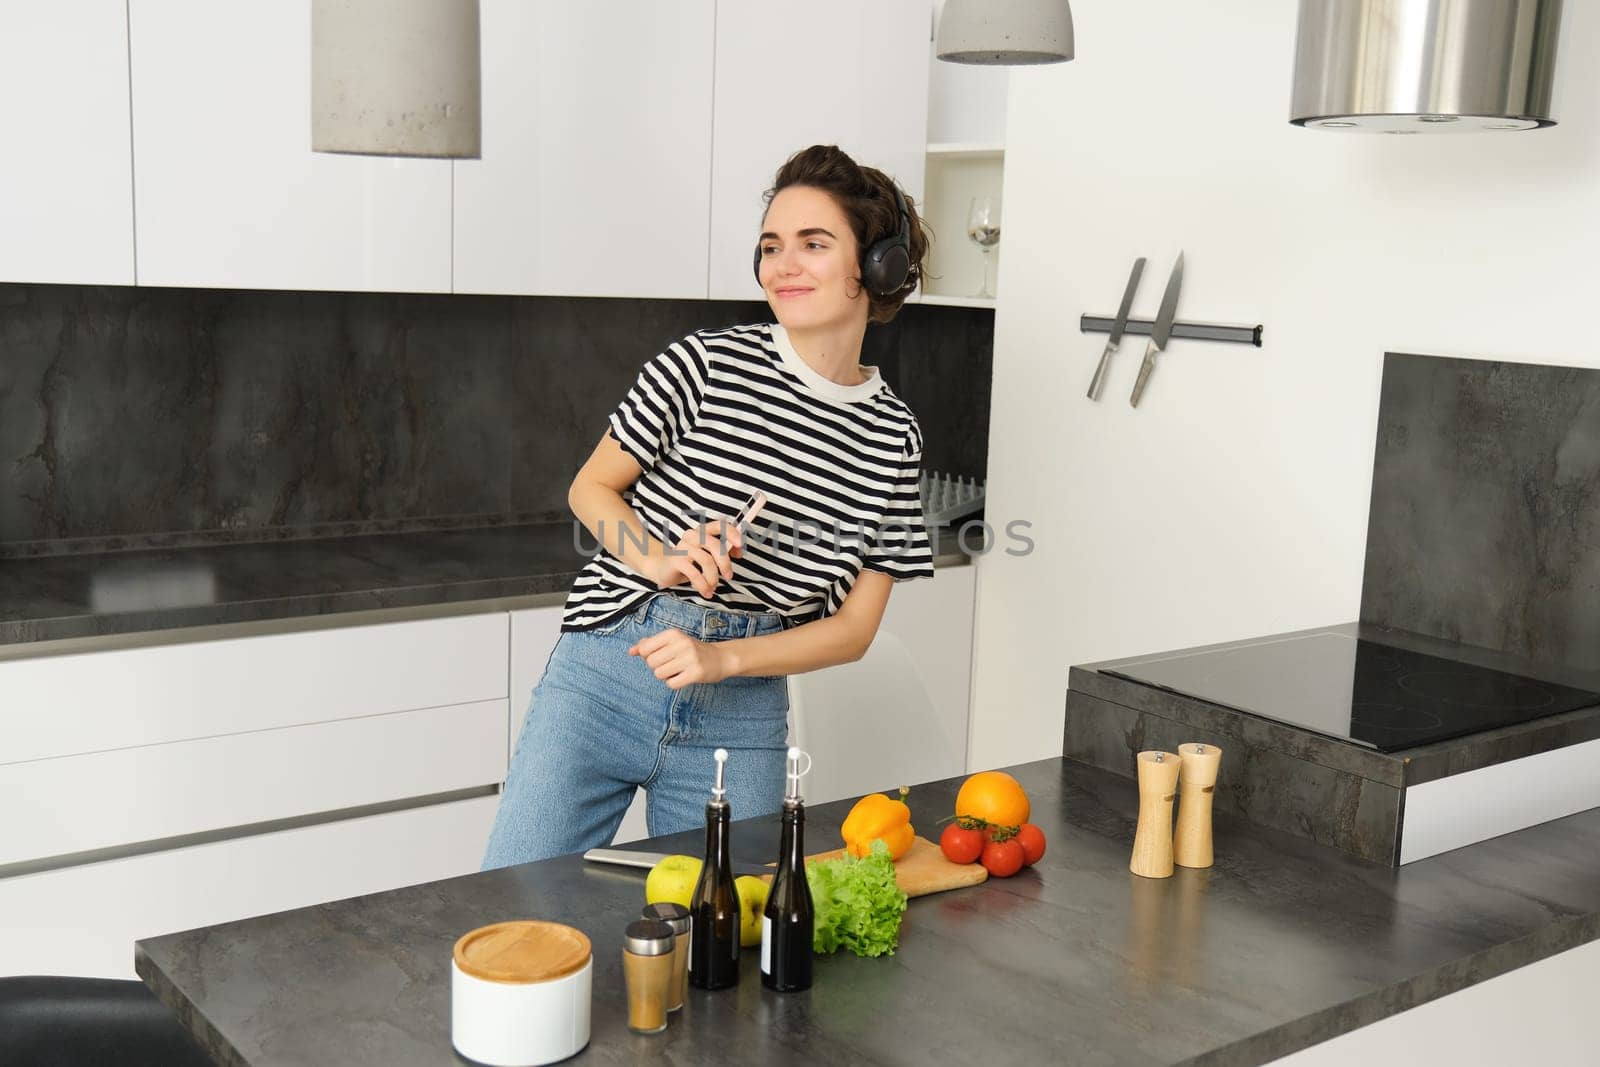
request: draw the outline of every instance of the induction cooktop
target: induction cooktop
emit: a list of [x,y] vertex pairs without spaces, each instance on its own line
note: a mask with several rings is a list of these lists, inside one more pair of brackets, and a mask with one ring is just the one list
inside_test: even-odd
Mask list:
[[1323,633],[1276,638],[1231,648],[1161,656],[1126,662],[1104,672],[1345,740],[1383,752],[1392,752],[1600,704],[1600,694],[1344,635]]

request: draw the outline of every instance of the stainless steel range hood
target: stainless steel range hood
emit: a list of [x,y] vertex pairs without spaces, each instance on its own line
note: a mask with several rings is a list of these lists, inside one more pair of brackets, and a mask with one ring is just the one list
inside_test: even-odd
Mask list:
[[1525,130],[1555,125],[1550,109],[1562,0],[1301,0],[1291,118],[1291,122],[1310,128],[1405,133]]

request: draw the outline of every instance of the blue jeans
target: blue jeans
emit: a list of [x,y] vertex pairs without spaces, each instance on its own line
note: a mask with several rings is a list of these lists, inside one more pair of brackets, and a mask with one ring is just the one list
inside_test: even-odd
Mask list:
[[707,642],[774,633],[784,628],[781,616],[701,607],[658,593],[631,612],[596,629],[562,633],[534,692],[512,760],[482,867],[487,870],[608,845],[639,787],[647,790],[647,825],[651,837],[701,827],[715,778],[714,750],[727,748],[725,790],[735,819],[773,814],[781,810],[788,728],[788,694],[784,676],[731,677],[721,682],[670,689],[640,657],[626,653],[635,642],[670,627]]

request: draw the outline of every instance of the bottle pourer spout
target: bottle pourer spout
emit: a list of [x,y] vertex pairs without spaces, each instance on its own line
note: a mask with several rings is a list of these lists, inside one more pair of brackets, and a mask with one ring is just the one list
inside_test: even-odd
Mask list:
[[[800,790],[800,778],[809,771],[811,764],[811,757],[798,748],[790,746],[787,753],[787,781],[786,800],[798,803],[801,799]],[[803,758],[805,767],[800,764]]]
[[713,753],[717,764],[715,782],[712,794],[713,802],[725,802],[725,769],[729,754],[725,748],[719,748]]

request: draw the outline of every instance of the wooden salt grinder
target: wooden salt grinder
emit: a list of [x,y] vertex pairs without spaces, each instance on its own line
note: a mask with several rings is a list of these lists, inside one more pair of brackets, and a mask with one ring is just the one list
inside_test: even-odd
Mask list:
[[1137,760],[1140,807],[1130,868],[1134,874],[1149,878],[1164,878],[1173,875],[1172,822],[1176,786],[1181,765],[1180,758],[1173,753],[1160,751],[1138,752]]
[[1222,750],[1214,745],[1187,743],[1179,746],[1181,765],[1181,798],[1173,844],[1175,864],[1191,868],[1207,868],[1213,864],[1213,841],[1212,818],[1214,788],[1217,779]]
[[1216,771],[1222,762],[1222,750],[1215,745],[1187,744],[1178,746],[1178,754],[1182,761],[1182,800],[1178,807],[1178,828],[1173,833],[1173,861],[1181,867],[1211,867],[1211,798],[1216,787]]

